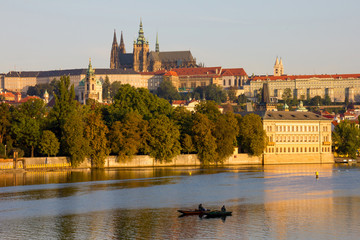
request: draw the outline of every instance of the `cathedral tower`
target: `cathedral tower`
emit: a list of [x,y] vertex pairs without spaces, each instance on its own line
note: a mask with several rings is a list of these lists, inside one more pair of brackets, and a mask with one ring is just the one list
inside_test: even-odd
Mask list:
[[121,30],[121,36],[119,48],[119,54],[125,54],[126,53],[125,46],[123,38],[123,33]]
[[142,72],[146,72],[148,68],[148,62],[149,44],[146,40],[144,36],[144,33],[142,24],[142,20],[140,20],[140,24],[139,33],[138,37],[136,41],[134,41],[133,50],[133,70],[135,71]]
[[110,68],[113,69],[119,68],[119,61],[118,50],[118,46],[117,42],[116,33],[114,29],[114,36],[112,45],[111,54],[110,64]]
[[284,75],[284,69],[281,57],[280,59],[280,63],[277,56],[276,61],[274,65],[274,76],[280,76]]
[[158,34],[157,32],[156,39],[155,52],[159,52],[159,45],[158,38]]

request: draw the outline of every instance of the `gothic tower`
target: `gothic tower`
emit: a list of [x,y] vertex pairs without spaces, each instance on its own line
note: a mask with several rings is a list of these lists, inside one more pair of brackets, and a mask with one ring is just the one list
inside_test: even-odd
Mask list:
[[123,37],[123,33],[121,30],[121,36],[119,48],[119,54],[125,54],[126,53]]
[[155,52],[159,52],[159,45],[158,38],[158,34],[157,32],[156,39]]
[[284,70],[282,60],[280,57],[280,63],[277,56],[276,61],[274,65],[274,76],[282,76],[284,74]]
[[118,46],[117,42],[116,33],[114,29],[114,36],[112,46],[111,53],[110,64],[110,68],[113,69],[119,68],[119,63],[118,50]]
[[146,72],[148,68],[148,62],[149,44],[146,40],[144,36],[143,28],[142,24],[142,20],[140,20],[140,24],[139,33],[138,37],[136,41],[134,41],[133,48],[133,70],[135,71],[142,72]]

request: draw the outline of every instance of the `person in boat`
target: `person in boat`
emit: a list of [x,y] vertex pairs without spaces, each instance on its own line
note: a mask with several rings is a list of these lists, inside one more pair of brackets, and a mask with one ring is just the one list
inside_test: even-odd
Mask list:
[[224,204],[221,209],[222,212],[226,212],[226,209]]
[[200,211],[206,211],[206,209],[201,205],[203,204],[199,204],[198,209]]

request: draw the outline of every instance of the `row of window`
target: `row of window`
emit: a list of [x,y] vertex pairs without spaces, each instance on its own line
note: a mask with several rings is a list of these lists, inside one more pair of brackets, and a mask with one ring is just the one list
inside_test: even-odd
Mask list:
[[[319,130],[319,126],[306,126],[300,125],[302,126],[297,126],[291,125],[293,126],[286,125],[288,126],[282,125],[284,126],[267,126],[266,129],[267,132],[271,132],[275,130],[274,129],[278,132],[318,132]],[[323,126],[322,130],[324,131],[328,131],[328,126]]]
[[[317,135],[304,135],[300,136],[288,135],[277,135],[275,138],[275,142],[319,142],[319,136]],[[329,142],[330,141],[330,137],[328,135],[324,135],[321,139],[325,142]],[[273,142],[274,139],[273,136],[271,136],[268,138],[269,142]]]
[[[271,153],[316,153],[320,150],[319,149],[318,147],[275,147],[277,148],[272,147],[268,147],[266,151],[264,152]],[[331,152],[331,148],[329,147],[322,147],[322,152]]]
[[[235,79],[234,81],[234,85],[233,86],[241,86],[241,79]],[[231,86],[232,86],[232,80],[230,78],[228,81],[228,85]],[[226,81],[224,78],[223,82],[223,86],[226,86]]]

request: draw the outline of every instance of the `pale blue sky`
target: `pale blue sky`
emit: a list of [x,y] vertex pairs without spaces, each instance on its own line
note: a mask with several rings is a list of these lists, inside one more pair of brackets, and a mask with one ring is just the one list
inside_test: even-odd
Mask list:
[[122,29],[127,52],[132,52],[132,42],[137,36],[141,16],[143,20],[145,36],[150,41],[150,49],[154,50],[157,30],[159,34],[160,51],[190,50],[198,62],[204,62],[206,66],[243,67],[248,74],[272,74],[276,56],[282,57],[286,74],[356,73],[360,73],[360,0],[303,0],[299,1],[283,0],[266,1],[262,0],[226,0],[220,1],[184,0],[180,1],[160,0],[146,1],[83,0],[0,0],[0,72],[35,70],[86,68],[90,57],[95,68],[109,68],[110,51],[115,28],[119,37]]

